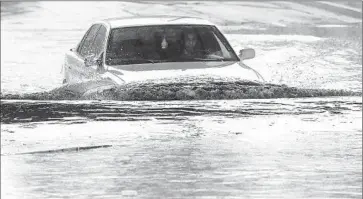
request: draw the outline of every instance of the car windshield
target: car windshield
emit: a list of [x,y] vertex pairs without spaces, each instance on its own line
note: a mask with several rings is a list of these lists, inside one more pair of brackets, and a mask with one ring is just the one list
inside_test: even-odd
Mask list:
[[106,53],[106,65],[119,65],[136,64],[149,63],[172,62],[186,62],[209,61],[239,61],[239,60],[235,53],[224,37],[215,26],[177,25],[168,25],[162,26],[152,26],[117,28],[111,30]]

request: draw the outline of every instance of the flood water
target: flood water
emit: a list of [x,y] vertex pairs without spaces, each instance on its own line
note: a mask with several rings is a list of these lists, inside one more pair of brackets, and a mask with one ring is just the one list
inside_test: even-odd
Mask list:
[[[2,194],[20,198],[65,198],[69,197],[86,198],[117,198],[127,196],[139,198],[162,197],[173,197],[188,198],[214,196],[245,198],[360,198],[362,190],[362,158],[361,154],[362,138],[361,99],[356,97],[349,98],[260,100],[148,102],[127,102],[123,103],[109,102],[84,102],[82,109],[87,114],[56,118],[29,123],[24,120],[18,123],[2,124]],[[78,102],[64,102],[71,107],[82,107]],[[111,111],[118,108],[125,111]],[[74,108],[73,112],[82,112]],[[86,148],[91,146],[100,148]]]
[[[154,99],[150,96],[161,88],[149,87],[143,90],[148,95],[143,98],[138,95],[137,101],[122,97],[119,90],[110,97],[92,96],[86,100],[82,99],[33,94],[36,92],[47,92],[60,87],[62,78],[60,73],[64,52],[78,41],[90,22],[95,19],[116,16],[129,16],[139,11],[159,14],[172,9],[175,14],[197,14],[210,18],[210,9],[217,3],[144,3],[108,2],[103,4],[95,2],[28,2],[17,4],[2,4],[1,9],[1,94],[6,97],[1,99],[1,198],[362,198],[362,104],[361,91],[362,76],[361,31],[361,19],[356,19],[353,14],[341,15],[311,10],[310,15],[300,10],[301,4],[288,2],[229,2],[222,6],[237,17],[242,9],[256,11],[275,10],[274,16],[267,19],[249,13],[247,19],[257,20],[239,27],[238,22],[245,19],[228,18],[217,12],[212,19],[223,27],[231,44],[237,50],[241,47],[254,47],[258,56],[246,63],[261,73],[269,83],[299,88],[270,91],[269,99],[257,99],[260,95],[251,92],[240,99],[238,93],[229,98],[224,92],[208,93],[210,85],[201,86],[207,96],[218,96],[207,99],[195,94],[191,100]],[[290,18],[314,26],[300,31],[288,22]],[[233,82],[227,87],[212,87],[217,90],[237,90],[239,84]],[[264,20],[279,27],[265,27],[259,20]],[[279,14],[278,9],[284,9],[286,14]],[[68,16],[60,11],[68,8]],[[305,94],[291,97],[293,92]],[[80,7],[84,9],[83,13],[77,14]],[[277,25],[284,22],[288,23],[285,27]],[[344,6],[349,7],[356,5],[352,3]],[[253,32],[249,26],[255,26]],[[343,95],[338,89],[344,89]],[[321,89],[337,89],[328,91]]]

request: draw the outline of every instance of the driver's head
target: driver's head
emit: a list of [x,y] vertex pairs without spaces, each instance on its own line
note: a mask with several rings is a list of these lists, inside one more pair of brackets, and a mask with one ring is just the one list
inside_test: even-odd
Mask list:
[[187,31],[186,31],[184,35],[185,49],[188,51],[193,51],[195,46],[197,42],[197,36],[195,32],[191,30]]

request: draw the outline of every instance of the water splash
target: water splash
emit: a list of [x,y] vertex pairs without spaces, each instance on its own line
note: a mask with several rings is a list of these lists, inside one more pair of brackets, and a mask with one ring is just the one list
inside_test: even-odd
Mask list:
[[285,85],[267,84],[263,84],[254,82],[242,81],[208,81],[210,82],[174,83],[131,83],[119,86],[115,86],[110,84],[99,84],[99,87],[93,88],[93,92],[89,92],[89,88],[90,82],[64,86],[47,92],[42,92],[26,94],[1,94],[1,99],[19,99],[42,100],[104,100],[127,101],[131,101],[178,100],[210,100],[233,99],[261,99],[284,98],[298,98],[313,97],[336,96],[361,96],[361,92],[345,90],[323,89],[317,89],[290,87]]

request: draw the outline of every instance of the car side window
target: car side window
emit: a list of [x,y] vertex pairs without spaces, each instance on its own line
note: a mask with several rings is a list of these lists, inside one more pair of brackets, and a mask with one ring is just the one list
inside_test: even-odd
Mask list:
[[90,52],[90,47],[92,44],[94,40],[95,36],[97,32],[100,27],[100,25],[98,24],[96,24],[92,26],[86,34],[81,43],[78,49],[77,50],[78,53],[83,57],[89,54]]
[[98,31],[93,43],[90,48],[90,52],[93,53],[98,56],[104,49],[106,41],[106,36],[107,30],[102,24]]

